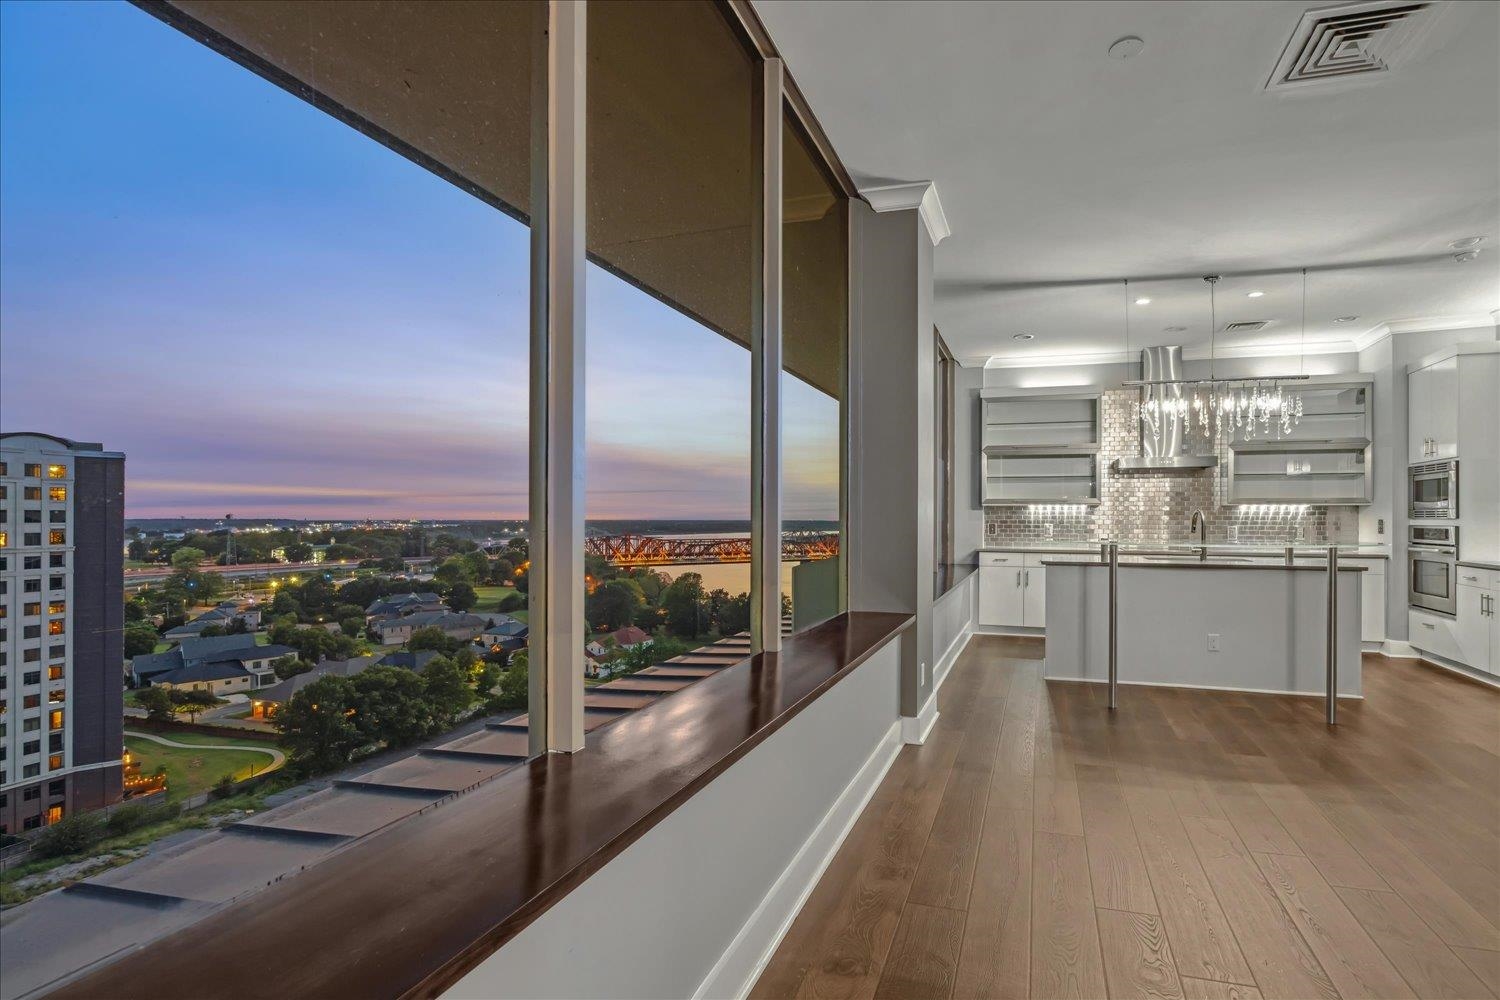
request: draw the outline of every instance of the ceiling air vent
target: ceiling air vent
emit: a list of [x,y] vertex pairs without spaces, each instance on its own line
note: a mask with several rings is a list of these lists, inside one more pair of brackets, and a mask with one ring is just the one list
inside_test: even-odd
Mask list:
[[1388,71],[1410,52],[1419,32],[1423,30],[1434,14],[1438,2],[1394,2],[1379,0],[1326,7],[1305,12],[1265,86],[1269,90],[1341,81]]
[[1253,321],[1240,321],[1228,323],[1223,326],[1221,332],[1227,333],[1240,332],[1259,332],[1271,324],[1269,320],[1255,320]]

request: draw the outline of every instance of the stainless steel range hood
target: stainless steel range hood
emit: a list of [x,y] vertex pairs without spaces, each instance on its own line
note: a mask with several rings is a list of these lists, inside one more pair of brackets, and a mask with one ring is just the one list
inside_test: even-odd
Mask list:
[[[1217,454],[1202,453],[1188,439],[1183,422],[1174,415],[1164,414],[1154,427],[1145,420],[1137,420],[1140,439],[1140,457],[1117,458],[1112,467],[1122,471],[1182,471],[1213,467],[1218,464]],[[1152,400],[1178,400],[1182,398],[1182,387],[1178,382],[1184,378],[1181,346],[1164,346],[1142,349],[1142,385],[1139,390],[1142,405]]]

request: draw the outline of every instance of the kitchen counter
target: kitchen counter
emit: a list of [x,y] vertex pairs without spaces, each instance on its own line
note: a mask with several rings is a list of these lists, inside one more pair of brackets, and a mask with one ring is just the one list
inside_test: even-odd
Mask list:
[[1457,565],[1473,568],[1490,570],[1500,572],[1500,562],[1494,562],[1474,560],[1459,560]]
[[[1042,543],[981,546],[979,552],[1006,552],[1071,555],[1083,554],[1097,555],[1105,542],[1051,542]],[[1229,556],[1270,558],[1283,558],[1286,545],[1276,546],[1263,544],[1211,543],[1206,546],[1210,557]],[[1341,559],[1390,559],[1390,549],[1386,543],[1346,543],[1338,546]],[[1188,550],[1195,554],[1199,546],[1195,540],[1174,540],[1168,541],[1121,542],[1122,560],[1129,550],[1183,550],[1186,556]],[[1326,550],[1327,544],[1302,542],[1293,544],[1298,559],[1316,558]],[[1482,568],[1500,568],[1494,564],[1471,563]]]
[[[1121,683],[1320,696],[1325,692],[1328,582],[1325,567],[1317,564],[1202,562],[1194,560],[1120,561],[1115,608],[1118,631],[1118,675]],[[1047,643],[1043,675],[1050,680],[1104,682],[1108,677],[1110,600],[1108,572],[1101,562],[1061,558],[1044,560]],[[1336,579],[1338,686],[1340,697],[1361,696],[1362,581],[1368,567],[1341,565]]]

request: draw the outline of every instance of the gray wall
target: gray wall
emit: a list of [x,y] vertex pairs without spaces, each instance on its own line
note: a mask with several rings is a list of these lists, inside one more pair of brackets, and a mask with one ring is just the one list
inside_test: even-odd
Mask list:
[[851,282],[849,534],[849,609],[916,613],[917,625],[906,634],[901,676],[901,712],[914,717],[932,692],[935,486],[934,479],[934,343],[932,317],[932,246],[917,210],[876,213],[862,202],[853,202],[851,214]]
[[978,394],[983,385],[984,369],[960,367],[955,374],[954,405],[953,515],[954,561],[960,564],[974,564],[977,560],[977,550],[982,541],[983,529],[982,485],[980,481],[980,468],[977,457],[981,446],[981,414]]

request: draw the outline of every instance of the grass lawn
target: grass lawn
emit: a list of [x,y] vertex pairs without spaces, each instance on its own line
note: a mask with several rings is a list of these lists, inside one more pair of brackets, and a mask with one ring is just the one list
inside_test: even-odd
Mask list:
[[226,773],[239,780],[249,777],[253,768],[257,774],[272,763],[272,758],[265,753],[243,748],[267,745],[243,740],[225,739],[197,734],[173,733],[165,736],[173,741],[208,747],[225,747],[234,749],[196,750],[162,745],[153,741],[130,736],[125,737],[126,746],[141,764],[143,774],[154,773],[158,767],[165,766],[168,778],[168,799],[174,801],[207,791]]
[[[475,589],[478,599],[473,611],[480,614],[498,612],[500,602],[509,595],[519,593],[515,588],[504,586],[477,586]],[[524,605],[521,609],[504,612],[521,621],[527,621],[527,611]]]

